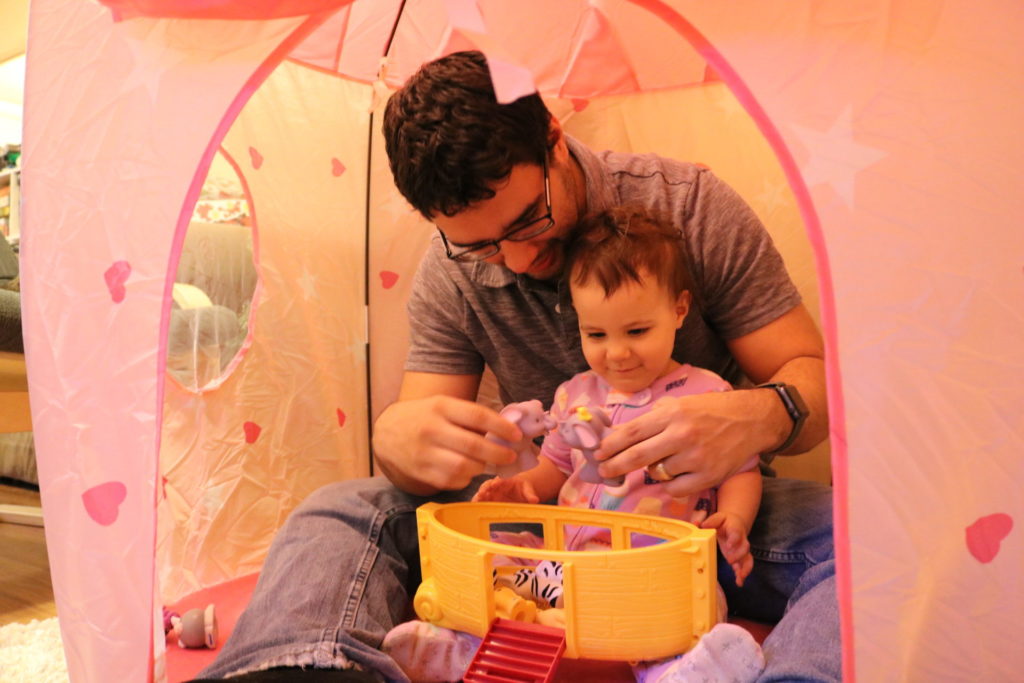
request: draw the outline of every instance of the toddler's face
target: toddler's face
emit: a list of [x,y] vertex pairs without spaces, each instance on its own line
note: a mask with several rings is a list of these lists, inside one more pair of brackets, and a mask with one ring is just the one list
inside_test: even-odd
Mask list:
[[650,273],[641,272],[641,283],[627,282],[608,297],[598,282],[571,285],[572,300],[578,316],[583,352],[590,367],[608,382],[615,390],[632,393],[644,389],[656,379],[673,370],[677,365],[671,358],[676,331],[682,324],[689,307],[689,292],[683,292],[677,301]]

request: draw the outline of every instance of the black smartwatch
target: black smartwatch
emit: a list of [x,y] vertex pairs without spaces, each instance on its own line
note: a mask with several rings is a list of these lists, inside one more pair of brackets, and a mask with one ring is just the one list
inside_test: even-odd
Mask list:
[[781,445],[773,450],[765,453],[765,455],[772,455],[780,453],[790,447],[797,438],[809,414],[809,411],[799,392],[795,386],[783,383],[765,383],[754,388],[766,388],[774,390],[779,397],[793,423],[792,429],[789,435]]

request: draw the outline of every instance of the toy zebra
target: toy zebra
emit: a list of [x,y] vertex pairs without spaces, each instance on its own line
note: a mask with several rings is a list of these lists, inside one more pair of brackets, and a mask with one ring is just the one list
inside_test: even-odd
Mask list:
[[563,593],[563,572],[561,563],[553,561],[542,561],[533,567],[522,567],[510,573],[499,572],[496,567],[492,572],[494,588],[505,586],[509,588],[522,598],[537,602],[539,607],[546,608],[559,608],[564,607]]

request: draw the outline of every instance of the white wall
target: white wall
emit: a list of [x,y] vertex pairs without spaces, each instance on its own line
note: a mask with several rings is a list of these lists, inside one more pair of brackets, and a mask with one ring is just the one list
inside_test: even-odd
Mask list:
[[15,143],[20,144],[22,136],[22,121],[25,57],[22,55],[13,59],[0,63],[0,145]]

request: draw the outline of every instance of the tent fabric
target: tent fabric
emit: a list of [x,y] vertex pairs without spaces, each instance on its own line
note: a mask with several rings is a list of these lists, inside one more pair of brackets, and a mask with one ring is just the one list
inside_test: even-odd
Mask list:
[[[367,87],[285,61],[262,85],[239,115],[222,143],[225,155],[233,160],[251,199],[259,283],[251,308],[251,344],[237,364],[224,369],[225,380],[198,394],[173,383],[165,388],[161,448],[161,470],[166,508],[160,514],[174,529],[158,536],[162,599],[170,603],[194,591],[259,569],[271,538],[294,506],[319,485],[341,478],[369,475],[369,461],[348,454],[367,452],[364,307],[365,198],[366,134],[369,124]],[[217,254],[215,272],[233,283],[232,263]],[[199,229],[210,230],[203,223],[190,222],[185,243]],[[286,117],[306,122],[300,128],[284,122]],[[316,99],[295,97],[300,92],[317,92]],[[272,103],[288,101],[286,111]]]
[[252,20],[294,17],[338,8],[350,0],[218,0],[214,2],[207,0],[101,0],[102,4],[110,8],[112,15],[119,20],[137,17],[195,19],[243,19]]
[[[1011,136],[1023,113],[1024,55],[1015,47],[1024,16],[1017,2],[878,0],[859,4],[806,0],[769,7],[749,0],[522,2],[423,0],[397,1],[314,2],[293,15],[280,3],[185,3],[204,18],[160,17],[164,2],[34,0],[26,81],[22,287],[27,357],[48,547],[71,680],[159,680],[163,672],[159,605],[257,570],[274,532],[298,502],[321,483],[368,474],[368,423],[396,393],[405,344],[404,303],[411,274],[431,232],[393,189],[378,128],[382,99],[423,61],[466,46],[485,50],[504,98],[538,87],[569,131],[596,147],[655,152],[708,164],[744,194],[768,225],[811,305],[819,303],[826,343],[846,680],[1012,680],[1024,664],[1014,639],[1024,560],[1017,484],[1024,474],[1024,372],[1017,355],[1024,333],[1022,147]],[[200,322],[186,328],[217,362],[192,384],[171,373],[177,284],[193,286],[188,311],[221,305],[208,281],[177,282],[181,264],[197,261],[194,230],[222,230],[251,251],[255,276],[248,308],[225,306],[243,334],[235,349],[215,335],[199,342]],[[219,153],[232,166],[248,202],[246,222],[225,228],[192,219],[208,170]],[[267,13],[232,19],[206,12],[220,5]],[[204,273],[236,281],[225,266]]]

